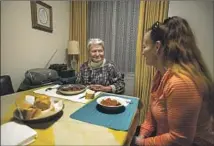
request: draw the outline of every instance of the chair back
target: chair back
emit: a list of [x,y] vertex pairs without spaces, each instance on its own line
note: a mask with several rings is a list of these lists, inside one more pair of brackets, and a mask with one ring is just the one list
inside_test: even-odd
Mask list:
[[14,90],[12,84],[11,79],[9,75],[2,75],[4,76],[0,76],[0,96],[1,96],[14,93]]

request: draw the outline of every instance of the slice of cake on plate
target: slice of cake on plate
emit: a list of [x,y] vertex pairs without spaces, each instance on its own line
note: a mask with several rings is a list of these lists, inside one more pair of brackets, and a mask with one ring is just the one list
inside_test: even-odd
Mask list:
[[93,99],[95,94],[95,91],[88,89],[86,91],[85,99]]

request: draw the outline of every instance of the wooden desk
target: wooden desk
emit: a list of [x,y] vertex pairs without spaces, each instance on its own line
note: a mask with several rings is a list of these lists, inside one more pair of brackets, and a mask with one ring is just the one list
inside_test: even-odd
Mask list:
[[[34,124],[29,125],[34,128],[38,133],[38,137],[36,141],[31,145],[38,144],[45,145],[52,144],[51,141],[53,141],[55,145],[124,145],[125,143],[128,132],[124,131],[118,131],[109,129],[104,127],[91,124],[75,120],[70,118],[69,116],[84,105],[84,104],[72,102],[64,99],[64,105],[63,115],[56,121],[52,120],[47,122]],[[34,95],[33,90],[28,91],[20,92],[14,94],[3,96],[1,98],[1,123],[8,122],[11,117],[16,106],[12,106],[16,98],[23,98],[24,100],[25,95]],[[139,119],[135,118],[132,123],[136,123]],[[45,129],[41,129],[42,126]],[[126,144],[128,143],[130,142],[126,142]]]

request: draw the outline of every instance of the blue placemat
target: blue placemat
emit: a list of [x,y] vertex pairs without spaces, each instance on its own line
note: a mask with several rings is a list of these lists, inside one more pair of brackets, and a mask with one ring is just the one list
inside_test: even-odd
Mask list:
[[84,106],[78,110],[74,113],[70,115],[70,118],[82,121],[93,124],[102,126],[113,129],[127,131],[129,128],[134,115],[137,109],[139,100],[137,99],[139,98],[130,98],[130,96],[120,95],[106,93],[102,93],[98,98],[104,96],[115,96],[124,98],[129,99],[131,99],[132,104],[131,102],[129,105],[122,109],[122,108],[117,111],[115,115],[115,111],[114,110],[114,114],[108,111],[106,111],[99,107],[96,101],[96,99],[89,103]]

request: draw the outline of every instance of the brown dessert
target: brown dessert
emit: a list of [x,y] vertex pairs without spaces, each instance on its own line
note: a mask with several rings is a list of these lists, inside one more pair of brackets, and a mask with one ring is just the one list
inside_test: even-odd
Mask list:
[[84,89],[86,87],[79,85],[67,85],[69,86],[65,86],[60,89],[63,91],[79,91]]

